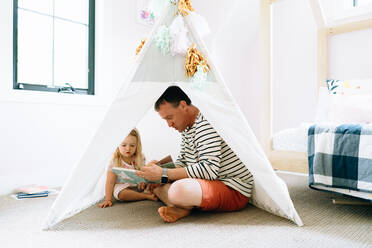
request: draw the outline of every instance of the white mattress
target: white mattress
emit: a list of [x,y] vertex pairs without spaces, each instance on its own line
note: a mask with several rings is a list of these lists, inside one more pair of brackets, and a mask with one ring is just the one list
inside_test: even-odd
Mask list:
[[274,150],[283,151],[284,151],[307,152],[308,134],[308,128],[313,124],[309,123],[303,123],[300,127],[296,128],[292,128],[283,130],[275,134],[274,135],[272,139],[273,148]]

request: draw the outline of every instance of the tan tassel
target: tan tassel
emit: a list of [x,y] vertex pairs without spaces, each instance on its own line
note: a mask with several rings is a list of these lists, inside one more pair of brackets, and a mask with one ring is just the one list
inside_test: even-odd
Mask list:
[[141,42],[137,49],[136,50],[136,54],[137,56],[140,52],[146,41],[146,39],[142,39],[144,40],[141,40]]
[[191,0],[179,0],[178,5],[178,9],[179,13],[183,16],[185,16],[189,14],[188,12],[190,11],[190,12],[194,11],[194,10],[191,5]]
[[196,49],[194,44],[192,44],[188,49],[187,51],[185,64],[186,74],[188,77],[192,77],[195,73],[197,70],[197,66],[199,65],[203,67],[203,70],[205,73],[209,71],[210,69],[204,56]]

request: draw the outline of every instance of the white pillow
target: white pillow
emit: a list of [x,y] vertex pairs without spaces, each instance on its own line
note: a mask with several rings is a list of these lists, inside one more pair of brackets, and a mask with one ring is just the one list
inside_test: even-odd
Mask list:
[[327,87],[320,87],[319,92],[315,122],[320,123],[360,123],[364,124],[372,123],[372,94],[368,95],[363,94],[361,95],[337,94],[329,94]]
[[329,121],[337,123],[372,123],[372,95],[339,95],[330,95],[328,114]]
[[372,80],[371,78],[367,78],[365,79],[358,79],[348,80],[349,84],[351,89],[358,89],[361,90],[356,92],[359,94],[371,94],[372,90]]

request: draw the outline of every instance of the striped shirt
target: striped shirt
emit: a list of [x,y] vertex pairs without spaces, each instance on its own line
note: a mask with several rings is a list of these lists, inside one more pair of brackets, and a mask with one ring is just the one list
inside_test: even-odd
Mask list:
[[182,140],[180,153],[175,163],[177,167],[185,167],[187,173],[190,178],[197,178],[211,180],[220,180],[228,186],[236,190],[247,197],[251,197],[253,185],[253,176],[246,167],[226,143],[219,135],[208,121],[203,116],[200,112],[199,112],[193,125],[182,132]]

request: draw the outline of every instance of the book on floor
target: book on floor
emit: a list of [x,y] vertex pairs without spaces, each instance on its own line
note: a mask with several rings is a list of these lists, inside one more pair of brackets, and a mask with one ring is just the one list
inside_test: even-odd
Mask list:
[[22,193],[20,192],[16,194],[16,196],[18,199],[27,198],[32,198],[43,197],[47,197],[49,195],[49,191],[42,191],[44,192],[32,193],[33,194]]
[[34,184],[32,185],[22,186],[15,189],[15,193],[33,194],[47,191],[49,188],[48,186],[34,185]]
[[14,194],[10,196],[18,200],[26,198],[32,198],[45,197],[59,193],[57,192],[59,191],[48,186],[45,186],[33,184],[32,185],[28,185],[19,187],[14,190]]

